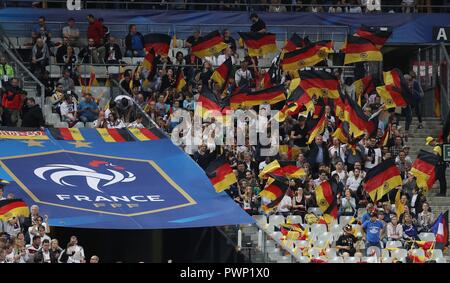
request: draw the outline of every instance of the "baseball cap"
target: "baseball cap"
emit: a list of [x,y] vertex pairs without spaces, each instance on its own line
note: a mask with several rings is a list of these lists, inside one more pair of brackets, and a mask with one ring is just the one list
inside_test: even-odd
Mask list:
[[346,232],[352,232],[352,226],[349,224],[348,224],[344,226],[343,230]]
[[429,136],[426,138],[426,145],[428,145],[435,139],[433,137]]

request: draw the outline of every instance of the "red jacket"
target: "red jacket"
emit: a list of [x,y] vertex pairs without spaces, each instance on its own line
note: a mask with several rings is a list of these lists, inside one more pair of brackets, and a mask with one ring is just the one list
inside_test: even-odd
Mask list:
[[102,23],[97,20],[93,23],[88,25],[87,34],[88,39],[90,38],[94,39],[94,41],[97,46],[101,44],[102,43],[101,41],[104,37],[104,31]]
[[22,97],[22,93],[19,88],[16,89],[12,88],[8,88],[3,94],[2,100],[2,104],[3,108],[7,109],[11,109],[20,110],[22,107],[23,101]]

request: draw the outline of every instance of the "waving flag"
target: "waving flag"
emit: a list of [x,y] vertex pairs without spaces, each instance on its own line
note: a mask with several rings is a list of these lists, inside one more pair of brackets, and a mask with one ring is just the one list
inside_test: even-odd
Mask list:
[[169,51],[170,45],[172,39],[170,35],[158,33],[153,33],[149,34],[146,34],[144,37],[145,50],[149,51],[152,49],[154,50],[156,55],[167,56]]
[[243,92],[235,94],[230,97],[230,105],[232,109],[237,109],[242,107],[246,107],[257,106],[263,104],[268,104],[272,105],[280,102],[286,100],[285,94],[286,90],[283,84],[277,86],[248,93]]
[[393,159],[388,159],[379,164],[368,171],[365,178],[363,182],[363,188],[369,195],[374,202],[382,198],[386,194],[397,187],[402,185],[402,180],[400,174],[400,172]]
[[50,128],[49,130],[53,137],[58,140],[78,141],[83,141],[84,139],[83,135],[81,133],[79,128]]
[[362,135],[366,132],[370,135],[376,131],[378,127],[378,123],[374,120],[370,120],[364,113],[362,109],[354,100],[347,96],[346,100],[345,111],[344,115],[345,121],[349,123],[349,132],[350,136],[358,137]]
[[333,52],[332,45],[333,47],[333,42],[329,40],[317,42],[302,48],[284,54],[283,58],[281,61],[281,66],[284,71],[292,71],[299,70],[306,67],[313,66],[322,61],[328,58],[328,54]]
[[375,92],[375,86],[374,79],[373,75],[369,75],[364,77],[353,82],[353,86],[355,90],[355,94],[356,100],[359,106],[362,106],[361,100],[363,95],[366,94],[371,94],[374,90]]
[[185,86],[186,85],[186,81],[185,79],[183,70],[180,68],[179,68],[175,84],[175,88],[177,92],[181,92]]
[[211,162],[208,166],[205,171],[207,175],[214,187],[217,193],[222,191],[230,188],[230,186],[237,182],[237,178],[227,160],[225,156],[221,154],[221,156]]
[[268,213],[275,208],[276,208],[283,198],[289,188],[289,182],[288,178],[280,176],[272,175],[269,172],[269,176],[275,180],[272,182],[259,193],[260,196],[268,199],[271,202],[262,206],[265,213]]
[[262,56],[278,51],[276,43],[276,35],[272,33],[268,33],[246,32],[240,32],[238,33],[243,40],[246,47],[248,51],[248,55],[253,57]]
[[191,50],[192,55],[202,58],[215,55],[221,52],[222,50],[227,48],[229,46],[223,42],[223,38],[218,31],[213,31],[200,39],[198,42],[192,45]]
[[305,38],[301,38],[298,34],[294,33],[293,33],[290,38],[287,42],[285,46],[283,47],[283,51],[290,52],[296,50],[296,49],[304,47],[310,44],[309,38],[306,36]]
[[392,108],[399,107],[403,107],[412,104],[411,97],[404,93],[401,89],[394,85],[383,85],[385,86],[380,86],[376,88],[378,94],[379,94],[383,101],[387,109]]
[[318,97],[326,97],[335,99],[339,97],[339,82],[336,76],[328,72],[320,70],[310,70],[308,71],[301,71],[300,76],[301,80],[300,85],[311,97],[315,95]]
[[28,207],[26,203],[21,199],[6,199],[4,200],[0,200],[0,220],[4,221],[5,222],[9,220],[10,218],[15,217],[29,217],[30,212]]
[[383,55],[379,50],[370,40],[360,37],[353,36],[349,35],[341,51],[345,53],[345,57],[344,62],[345,65],[358,62],[375,61],[383,61]]
[[391,28],[387,28],[373,27],[362,26],[355,32],[354,36],[362,37],[363,38],[367,39],[373,43],[378,49],[381,49],[392,34],[392,30]]
[[211,77],[211,81],[212,80],[218,84],[220,88],[222,88],[226,86],[231,75],[233,70],[232,61],[231,57],[230,57],[215,70]]
[[[330,218],[337,219],[338,208],[337,203],[336,194],[337,196],[337,184],[333,181],[322,181],[319,185],[315,190],[316,194],[316,200],[319,207],[325,216],[326,220]],[[330,221],[326,221],[327,223]]]
[[323,112],[321,116],[320,114],[320,118],[318,118],[316,123],[314,127],[311,131],[307,144],[311,144],[314,140],[316,136],[320,135],[325,131],[328,120],[326,115]]
[[448,240],[448,233],[449,229],[448,222],[448,215],[449,211],[448,210],[444,213],[441,213],[437,218],[432,226],[431,230],[435,235],[436,238],[435,243],[435,248],[438,249],[444,250],[448,245],[449,241]]

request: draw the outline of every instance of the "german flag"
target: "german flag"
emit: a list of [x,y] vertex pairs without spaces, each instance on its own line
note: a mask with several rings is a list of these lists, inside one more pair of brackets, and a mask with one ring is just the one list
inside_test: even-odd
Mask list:
[[280,145],[279,148],[279,152],[280,154],[284,154],[287,156],[288,160],[296,160],[300,152],[300,150],[298,147],[294,146],[284,145]]
[[172,39],[170,35],[157,33],[153,33],[149,34],[146,34],[144,37],[145,50],[149,51],[152,49],[154,50],[156,55],[160,55],[164,57],[167,57],[170,46],[171,40]]
[[339,81],[335,75],[325,71],[319,70],[311,70],[307,71],[301,71],[300,76],[301,80],[300,85],[311,97],[315,95],[318,97],[326,97],[330,98],[335,99],[339,97]]
[[323,112],[321,116],[320,114],[320,118],[318,118],[316,123],[312,129],[310,133],[309,140],[308,138],[307,144],[311,144],[314,141],[315,137],[321,134],[325,131],[327,124],[328,120],[326,116]]
[[283,48],[283,51],[290,52],[296,50],[296,49],[304,47],[310,44],[309,38],[307,37],[303,38],[298,35],[295,33],[293,33],[289,40],[288,40],[286,44]]
[[281,161],[275,160],[270,163],[266,165],[260,173],[258,177],[260,178],[264,178],[268,175],[282,176],[292,178],[301,178],[305,176],[306,174],[303,168],[296,166],[296,161]]
[[78,128],[49,128],[49,130],[51,134],[56,140],[77,141],[83,141],[85,140],[83,136]]
[[393,159],[388,159],[379,164],[368,171],[365,178],[363,182],[363,187],[367,192],[371,198],[374,202],[381,198],[392,190],[399,186],[402,186],[402,180],[400,174],[400,172]]
[[270,88],[252,92],[248,93],[241,92],[231,96],[230,99],[230,103],[231,109],[237,109],[243,107],[248,107],[257,106],[263,104],[268,104],[272,105],[286,100],[285,94],[286,90],[283,84],[276,86]]
[[353,36],[349,35],[341,51],[345,53],[344,65],[358,62],[375,61],[383,61],[383,55],[379,50],[372,42],[367,39],[360,37]]
[[412,103],[411,101],[411,97],[407,97],[402,91],[401,89],[394,85],[383,85],[385,86],[380,86],[376,88],[377,93],[379,94],[383,101],[387,109],[392,108],[399,107],[403,107],[408,105]]
[[278,50],[276,43],[276,35],[272,33],[267,33],[245,32],[240,32],[238,33],[243,40],[248,51],[248,56],[254,57],[263,56],[267,54],[277,52]]
[[286,101],[285,105],[280,111],[275,114],[274,118],[279,122],[283,122],[288,115],[294,115],[299,113],[301,109],[305,108],[308,113],[314,111],[314,104],[310,96],[305,93],[301,87],[297,87],[289,96]]
[[141,141],[145,141],[165,139],[167,138],[162,131],[157,128],[149,128],[151,129],[143,128],[129,128],[130,133],[138,140]]
[[337,215],[338,211],[336,195],[337,195],[337,184],[333,181],[322,181],[319,185],[315,190],[317,203],[324,215],[330,215],[326,217],[332,217],[333,219],[337,219]]
[[371,94],[374,90],[375,92],[375,86],[374,79],[373,75],[369,75],[364,77],[353,82],[353,87],[354,87],[356,99],[359,106],[363,106],[362,105],[361,99],[364,94]]
[[5,200],[0,200],[0,220],[4,221],[5,222],[9,220],[10,218],[15,217],[29,217],[30,213],[29,209],[26,203],[21,199],[7,199]]
[[211,77],[211,81],[212,80],[218,84],[221,89],[225,87],[228,82],[233,70],[232,61],[231,57],[230,57],[222,64],[215,70]]
[[135,141],[128,131],[125,128],[121,129],[115,129],[97,128],[98,133],[101,135],[102,139],[106,142],[131,142]]
[[[150,49],[147,53],[142,64],[143,67],[148,70],[154,75],[156,71],[155,53],[154,49]],[[153,76],[149,75],[149,79],[152,79]]]
[[350,143],[349,142],[349,127],[347,122],[341,122],[334,132],[333,132],[332,136],[338,139],[341,143],[346,144]]
[[434,246],[434,242],[432,241],[415,241],[415,243],[417,246],[425,251],[429,250],[430,249]]
[[287,223],[289,224],[282,224],[278,227],[279,226],[274,226],[274,231],[279,231],[281,232],[283,236],[280,240],[307,240],[308,236],[308,229],[306,229],[300,224],[293,224]]
[[347,96],[345,93],[339,92],[339,96],[337,99],[333,100],[334,106],[334,111],[337,118],[342,121],[345,121],[345,109]]
[[195,110],[201,117],[205,119],[212,116],[212,117],[219,116],[221,115],[222,109],[221,102],[217,96],[207,87],[203,87],[201,92],[197,101],[196,110]]
[[333,53],[333,48],[332,50],[333,42],[329,40],[327,41],[323,41],[317,42],[303,48],[299,49],[286,53],[281,61],[281,66],[284,71],[293,71],[301,69],[306,67],[313,66],[322,61],[327,59],[329,53]]
[[269,69],[264,75],[260,83],[260,87],[263,88],[269,88],[275,85],[280,83],[280,76],[279,72],[280,72],[275,63],[272,63],[270,68]]
[[373,134],[377,129],[378,125],[374,121],[369,119],[364,113],[362,109],[354,100],[347,96],[346,100],[347,102],[345,108],[345,119],[349,124],[349,135],[356,137],[363,135],[366,130],[368,134]]
[[210,33],[203,37],[196,43],[192,45],[191,50],[192,55],[202,58],[209,56],[215,55],[219,53],[224,49],[229,46],[223,42],[223,38],[217,30]]
[[262,206],[263,210],[267,213],[271,211],[272,209],[276,208],[283,198],[289,188],[289,180],[285,177],[273,175],[272,176],[269,172],[269,176],[275,180],[263,189],[259,194],[260,196],[269,199],[270,203]]
[[87,93],[91,93],[92,87],[93,86],[97,87],[98,86],[99,86],[98,80],[96,79],[96,75],[94,71],[92,70],[91,69],[90,78],[88,84]]
[[370,41],[379,49],[381,49],[392,34],[392,29],[388,28],[383,29],[378,27],[372,27],[362,26],[355,32],[354,36],[356,36],[364,38]]
[[394,69],[386,72],[383,72],[384,85],[393,85],[401,89],[402,92],[405,97],[411,97],[412,95],[407,82],[404,77],[402,72],[398,69]]
[[432,187],[436,180],[436,165],[439,161],[439,157],[437,155],[424,150],[420,150],[418,154],[416,159],[413,164],[410,173],[416,177],[417,186],[428,191]]
[[233,184],[237,182],[237,179],[230,165],[227,161],[225,156],[222,155],[216,159],[209,164],[205,171],[207,175],[214,187],[217,192],[221,192],[229,188]]
[[175,84],[175,88],[178,93],[182,91],[186,84],[186,80],[185,79],[183,70],[180,68],[179,68],[176,81]]

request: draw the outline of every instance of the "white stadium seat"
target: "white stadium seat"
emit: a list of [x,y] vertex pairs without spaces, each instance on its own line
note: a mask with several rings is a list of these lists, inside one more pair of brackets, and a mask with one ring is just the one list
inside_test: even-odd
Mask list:
[[281,263],[292,263],[292,259],[291,256],[283,256],[276,262]]
[[342,257],[338,256],[332,258],[327,262],[330,263],[344,263],[344,259]]
[[432,257],[430,258],[435,259],[440,257],[444,257],[443,254],[442,250],[438,249],[434,249],[432,252]]
[[302,263],[309,263],[310,261],[309,257],[305,256],[299,256],[298,259],[299,262]]
[[280,215],[271,215],[269,218],[269,224],[279,226],[279,224],[285,223],[285,220],[284,216]]
[[402,259],[406,258],[408,253],[406,249],[400,249],[396,250],[395,249],[392,253],[391,251],[391,257],[393,257],[400,260],[401,259]]
[[425,256],[425,253],[423,249],[413,249],[412,252],[413,255],[421,257]]
[[323,213],[320,208],[316,207],[310,207],[309,209],[308,207],[308,212],[311,213],[316,214],[314,215],[319,216],[323,215]]
[[314,224],[312,225],[311,226],[311,233],[314,234],[318,235],[323,233],[327,232],[327,226],[324,224]]
[[259,224],[261,225],[262,223],[262,225],[267,224],[267,217],[264,215],[254,215],[252,216],[255,221]]
[[287,224],[288,223],[295,224],[302,224],[303,222],[302,217],[298,215],[288,215],[286,219]]
[[342,226],[344,226],[348,224],[351,220],[354,217],[352,216],[340,216],[339,220],[339,224]]
[[420,233],[419,236],[420,240],[425,241],[435,241],[435,237],[434,233]]
[[344,257],[344,262],[347,263],[356,263],[360,262],[360,259],[355,257],[346,257],[345,259]]
[[402,247],[402,243],[399,241],[388,241],[386,245],[386,248],[398,248]]

